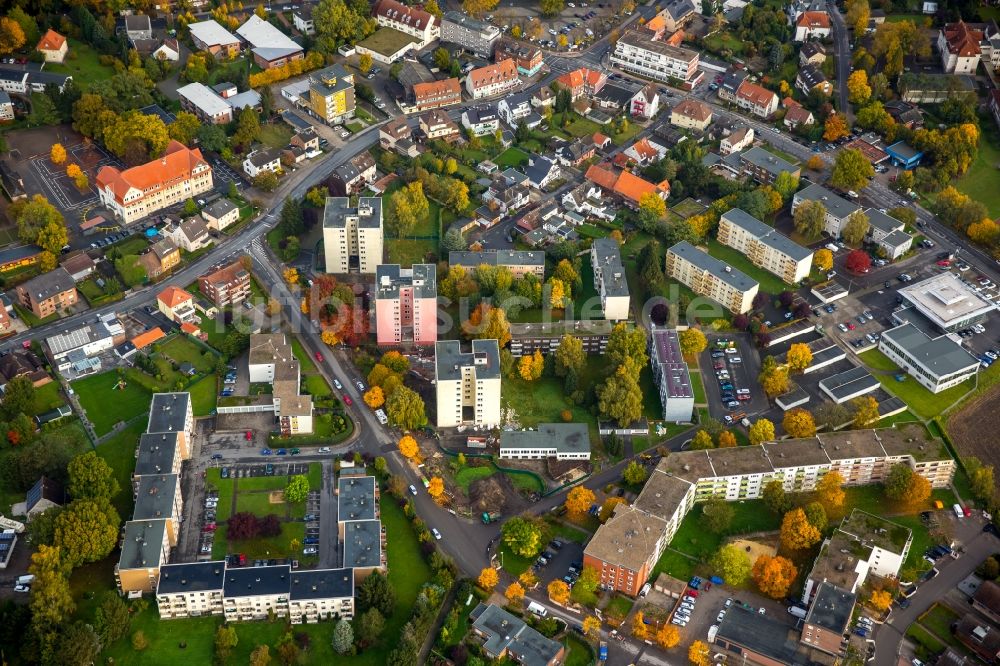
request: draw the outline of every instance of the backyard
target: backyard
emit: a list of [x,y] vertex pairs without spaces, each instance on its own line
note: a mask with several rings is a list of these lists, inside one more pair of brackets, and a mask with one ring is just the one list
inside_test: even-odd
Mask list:
[[68,39],[69,45],[69,51],[63,63],[45,63],[45,71],[54,73],[71,75],[79,87],[85,90],[89,87],[89,82],[105,80],[115,74],[115,69],[109,65],[101,64],[98,52],[88,44],[71,37]]
[[119,383],[121,378],[115,370],[111,371],[93,375],[74,381],[71,385],[92,424],[97,435],[101,436],[111,431],[116,423],[129,421],[148,412],[152,392],[136,382],[122,380],[123,387]]
[[132,478],[136,463],[135,454],[140,436],[145,432],[147,425],[145,420],[138,420],[98,445],[96,451],[99,457],[103,458],[111,468],[121,490],[114,500],[114,504],[120,515],[124,517],[132,515],[133,499],[131,490],[132,486]]

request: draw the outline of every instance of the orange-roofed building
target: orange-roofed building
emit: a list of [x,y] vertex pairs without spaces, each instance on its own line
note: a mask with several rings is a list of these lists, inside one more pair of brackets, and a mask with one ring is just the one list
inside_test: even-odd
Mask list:
[[141,350],[150,345],[165,337],[164,333],[158,326],[137,336],[131,340],[132,343],[137,350]]
[[177,141],[171,141],[163,156],[144,164],[121,171],[111,166],[104,166],[97,173],[96,184],[102,205],[112,211],[119,220],[127,224],[138,220],[166,207],[183,202],[212,189],[213,183],[212,168],[203,157],[199,149],[189,149]]
[[159,311],[172,321],[179,322],[189,322],[197,319],[194,306],[194,298],[192,294],[174,285],[170,285],[157,295],[157,304]]
[[609,191],[613,190],[617,177],[617,173],[606,165],[595,165],[590,166],[585,175],[585,179],[597,185],[603,189]]
[[594,145],[597,149],[601,149],[605,148],[611,144],[611,138],[599,132],[596,132],[592,137],[592,141]]
[[196,337],[200,338],[202,334],[199,326],[191,322],[183,322],[180,327],[181,331],[186,334]]
[[941,54],[943,68],[945,72],[957,74],[975,74],[982,55],[981,44],[988,43],[987,37],[992,37],[985,28],[990,24],[971,24],[960,20],[959,22],[946,24],[939,34],[938,39],[938,47]]
[[762,118],[767,118],[774,114],[778,107],[778,96],[773,92],[748,80],[744,80],[736,92],[736,102],[738,106]]
[[521,84],[516,64],[512,57],[490,65],[474,69],[466,76],[466,89],[473,99],[496,96],[513,90]]
[[801,13],[796,20],[795,42],[803,42],[810,39],[822,39],[828,37],[831,33],[831,23],[829,15],[824,11],[807,11]]
[[68,52],[68,43],[67,38],[50,28],[41,38],[35,48],[44,56],[45,62],[62,63]]
[[656,15],[643,25],[643,29],[650,31],[652,34],[652,39],[657,40],[661,39],[666,29],[666,19],[660,15]]
[[652,193],[665,200],[669,196],[670,188],[669,183],[665,180],[657,184],[652,183],[627,171],[616,171],[611,165],[604,164],[590,166],[584,178],[600,187],[606,192],[618,195],[626,205],[632,208],[638,208],[641,197],[646,194]]
[[461,102],[462,90],[459,78],[450,78],[444,80],[415,84],[412,88],[414,106],[416,111],[428,110],[456,104]]
[[569,72],[557,78],[556,83],[570,92],[571,100],[575,102],[580,96],[592,96],[599,92],[607,82],[607,76],[602,72],[585,68],[580,68]]

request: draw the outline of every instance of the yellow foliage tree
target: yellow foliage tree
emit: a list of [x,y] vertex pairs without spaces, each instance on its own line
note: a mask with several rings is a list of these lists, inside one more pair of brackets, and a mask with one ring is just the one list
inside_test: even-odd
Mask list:
[[522,585],[518,582],[514,582],[507,587],[504,594],[508,601],[515,604],[520,603],[525,595],[525,591]]
[[640,640],[646,640],[648,636],[649,630],[644,621],[644,615],[642,611],[637,611],[633,617],[631,630],[632,636]]
[[607,498],[602,505],[598,515],[600,522],[604,523],[610,518],[616,506],[627,503],[623,497],[612,496]]
[[586,514],[586,513],[595,500],[595,494],[589,489],[581,485],[571,489],[567,495],[565,502],[565,506],[569,514],[578,518]]
[[82,172],[81,168],[76,163],[69,163],[66,168],[66,175],[72,179],[76,179]]
[[789,388],[788,373],[784,367],[778,367],[771,371],[763,374],[760,376],[761,385],[768,397],[774,397],[787,392]]
[[827,249],[819,249],[814,254],[813,264],[816,269],[825,272],[831,270],[833,266],[833,256],[831,251]]
[[50,159],[54,164],[59,165],[63,164],[67,158],[67,153],[64,147],[59,142],[52,145],[50,152]]
[[600,635],[601,621],[594,616],[587,616],[583,621],[582,625],[585,635],[586,635],[593,639],[599,638]]
[[365,403],[372,409],[379,409],[385,402],[385,398],[383,390],[380,386],[374,386],[364,394],[363,398]]
[[727,430],[720,433],[718,443],[718,448],[729,448],[737,446],[737,441],[735,435],[730,431]]
[[751,574],[752,578],[760,591],[774,599],[783,598],[787,593],[789,588],[796,578],[797,570],[791,560],[780,556],[760,555],[754,563]]
[[565,307],[566,293],[565,285],[562,280],[553,278],[549,280],[550,292],[550,303],[551,307],[559,309]]
[[980,222],[976,222],[969,225],[966,231],[969,238],[975,242],[985,246],[994,246],[1000,238],[1000,227],[993,220],[986,218]]
[[327,329],[322,331],[321,336],[321,340],[326,344],[330,346],[334,346],[340,343],[341,341],[335,330],[331,329]]
[[869,427],[874,424],[880,419],[877,400],[873,397],[869,395],[867,396],[862,396],[851,401],[854,412],[853,425],[857,428],[862,428]]
[[820,171],[824,166],[824,162],[822,158],[818,155],[814,155],[809,158],[806,164],[807,168],[814,171]]
[[408,459],[415,460],[419,455],[419,446],[414,438],[409,435],[405,435],[398,441],[398,448],[401,454]]
[[666,623],[656,632],[656,641],[659,646],[665,649],[669,649],[675,647],[680,641],[680,634],[676,626]]
[[485,567],[481,572],[477,580],[478,586],[490,593],[495,588],[499,581],[498,571],[492,567]]
[[525,355],[520,358],[518,368],[519,375],[526,381],[533,381],[538,379],[542,376],[544,369],[544,358],[539,350],[536,350],[531,356]]
[[444,483],[442,478],[435,476],[430,479],[427,490],[429,495],[436,501],[440,501],[444,495]]
[[796,408],[785,413],[782,424],[785,433],[794,438],[805,438],[814,436],[817,429],[812,414],[807,410],[800,408]]
[[775,433],[774,424],[769,420],[765,418],[761,418],[752,424],[748,430],[748,437],[752,445],[757,445],[763,442],[775,440]]
[[537,577],[529,568],[518,577],[518,582],[526,589],[532,589],[538,582]]
[[843,506],[846,495],[842,487],[845,481],[842,475],[836,471],[829,471],[818,482],[816,488],[817,499],[824,507],[829,515],[839,509]]
[[874,590],[871,595],[869,602],[871,606],[880,612],[885,612],[890,606],[892,601],[892,597],[891,593],[885,590]]
[[857,69],[849,75],[847,83],[850,102],[854,104],[863,104],[869,100],[872,94],[872,90],[868,83],[867,72],[863,69]]
[[783,519],[780,532],[780,540],[782,547],[788,551],[799,551],[810,547],[820,540],[822,534],[809,521],[803,509],[797,508],[786,513]]
[[296,268],[285,268],[282,273],[284,281],[289,285],[294,285],[298,284],[299,280],[299,276],[298,272]]
[[300,305],[300,310],[302,314],[308,315],[310,311],[309,302],[308,298],[302,298]]
[[808,345],[804,343],[794,343],[789,348],[786,358],[789,369],[793,372],[803,372],[811,363],[813,359],[812,353]]
[[564,605],[569,601],[570,595],[570,590],[567,584],[564,581],[556,579],[549,583],[547,587],[547,591],[550,599],[557,604]]
[[831,113],[827,118],[824,125],[824,130],[823,137],[825,141],[832,142],[849,135],[849,128],[843,115],[838,113]]
[[690,663],[694,666],[710,666],[711,662],[710,658],[710,650],[707,644],[700,640],[696,640],[690,645],[688,652],[688,658]]

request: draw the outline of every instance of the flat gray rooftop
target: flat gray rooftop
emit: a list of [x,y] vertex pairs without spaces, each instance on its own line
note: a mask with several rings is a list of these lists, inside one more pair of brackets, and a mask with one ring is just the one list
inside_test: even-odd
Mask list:
[[150,409],[147,433],[179,432],[185,429],[190,394],[186,392],[176,392],[172,393],[159,393],[153,394]]
[[826,378],[819,382],[820,386],[839,400],[860,392],[870,392],[876,390],[880,385],[879,381],[870,374],[864,367],[859,366]]
[[377,520],[363,520],[344,523],[343,564],[344,568],[362,568],[379,567],[381,563],[381,522]]
[[921,366],[935,377],[942,377],[965,370],[975,369],[980,362],[965,349],[945,334],[934,338],[928,337],[911,322],[882,333],[883,338],[905,351],[912,361]]
[[174,460],[178,455],[177,431],[170,433],[148,433],[141,435],[138,447],[138,455],[134,471],[135,476],[167,473],[172,471]]
[[371,476],[341,476],[338,480],[338,521],[374,520],[377,515],[377,508],[375,478]]
[[139,520],[165,518],[172,518],[178,483],[178,475],[169,474],[140,476],[139,481],[133,516],[133,520]]
[[500,378],[500,368],[499,347],[497,339],[477,339],[471,341],[471,352],[462,351],[462,343],[457,340],[436,341],[436,374],[438,380],[457,380],[461,378],[461,372],[463,367],[474,367],[477,379]]
[[669,398],[689,398],[693,397],[689,368],[683,358],[680,349],[677,331],[673,329],[655,329],[651,331],[654,356],[653,362],[657,364],[661,378],[667,385]]
[[686,241],[682,241],[668,249],[668,253],[673,253],[683,258],[701,270],[713,275],[741,292],[745,292],[757,286],[757,282],[744,273],[720,260],[713,257]]
[[190,592],[207,592],[216,591],[221,592],[223,588],[226,565],[225,561],[211,561],[176,564],[166,564],[161,567],[157,590],[157,594],[166,594]]
[[500,437],[500,449],[526,449],[554,449],[560,453],[590,453],[590,442],[588,425],[581,423],[543,423],[537,425],[537,430],[507,431],[502,431]]

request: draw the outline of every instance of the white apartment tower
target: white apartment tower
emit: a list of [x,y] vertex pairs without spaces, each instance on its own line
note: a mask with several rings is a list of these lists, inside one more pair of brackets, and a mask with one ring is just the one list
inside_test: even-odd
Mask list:
[[361,197],[356,208],[350,205],[350,199],[346,197],[327,197],[323,217],[323,233],[327,273],[344,274],[352,271],[367,274],[374,274],[382,259],[383,249],[382,200],[377,197]]
[[442,428],[464,425],[491,426],[500,424],[501,380],[498,340],[494,339],[472,340],[471,352],[463,352],[460,341],[450,340],[436,342],[435,378],[437,409],[437,427]]

